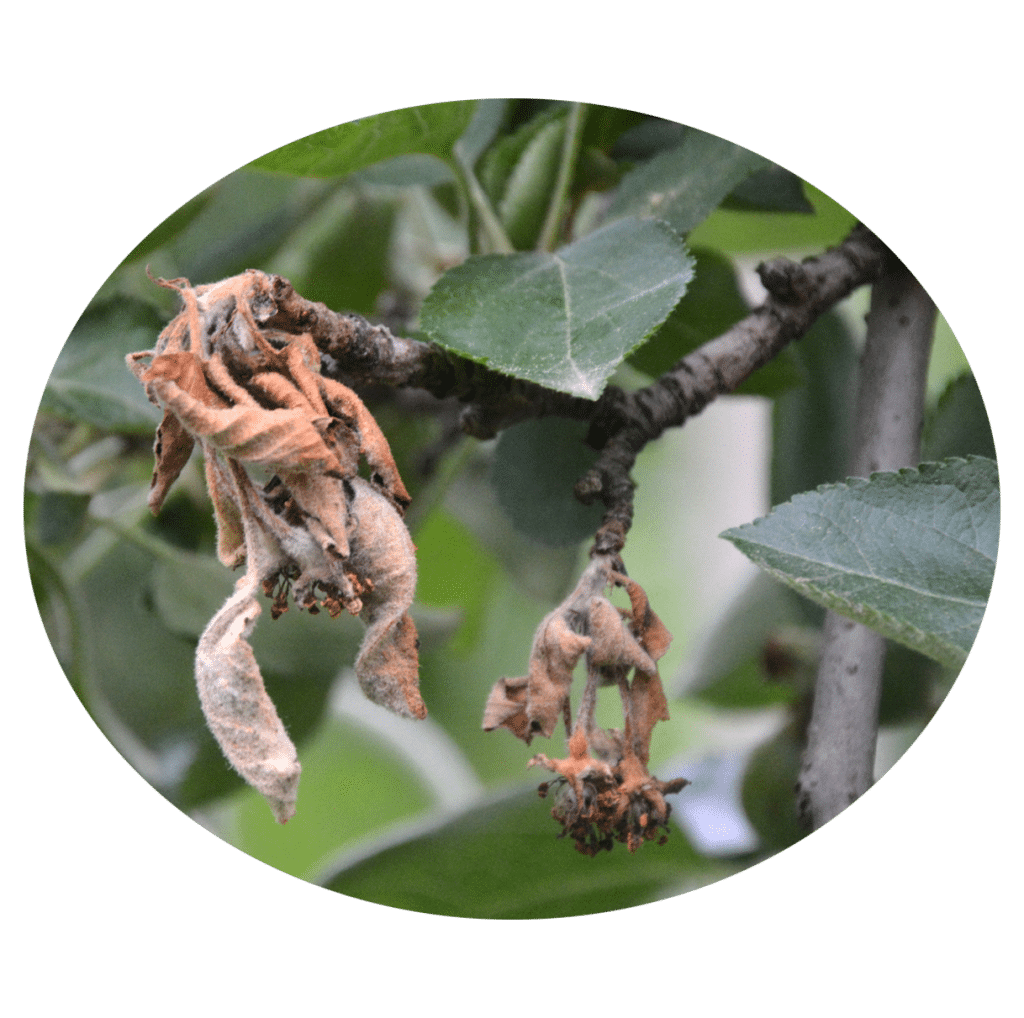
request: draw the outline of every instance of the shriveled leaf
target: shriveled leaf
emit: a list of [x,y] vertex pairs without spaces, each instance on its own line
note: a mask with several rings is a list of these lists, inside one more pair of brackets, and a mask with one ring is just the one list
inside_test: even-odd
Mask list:
[[211,620],[197,645],[195,670],[199,696],[208,725],[231,764],[268,802],[278,822],[285,823],[294,815],[301,769],[295,747],[288,735],[267,692],[253,652],[247,641],[262,610],[258,599],[259,579],[256,571],[251,568],[246,578],[249,582],[238,589]]
[[687,233],[702,221],[743,181],[755,172],[772,166],[766,159],[740,146],[689,127],[679,144],[654,156],[650,161],[637,167],[624,177],[609,212],[610,217],[632,216],[655,217],[664,221],[679,233]]
[[576,544],[593,534],[599,525],[604,509],[600,504],[585,507],[572,494],[573,483],[591,467],[597,454],[583,443],[587,425],[552,417],[524,422],[504,430],[498,439],[492,464],[491,481],[502,509],[516,528],[537,542],[550,547],[561,547]]
[[305,137],[273,151],[250,163],[251,168],[311,177],[340,177],[367,166],[407,153],[422,153],[450,160],[453,147],[470,123],[476,104],[471,100],[437,103],[391,111],[341,124]]
[[554,835],[546,806],[532,788],[488,800],[453,818],[423,826],[397,843],[393,840],[341,863],[320,881],[326,888],[352,897],[413,911],[476,918],[552,918],[614,910],[669,897],[712,882],[734,872],[736,867],[700,856],[680,833],[675,831],[664,846],[649,846],[634,856],[624,852],[607,852],[590,859],[572,850]]
[[604,227],[553,253],[523,253],[474,257],[446,273],[427,297],[421,312],[421,325],[432,340],[449,349],[505,373],[575,395],[596,399],[619,362],[663,322],[685,291],[693,273],[693,261],[682,242],[661,224],[628,218]]
[[723,207],[731,209],[797,213],[814,213],[814,208],[806,197],[801,179],[781,166],[774,165],[756,172],[741,183],[729,194],[723,203]]
[[999,488],[995,462],[979,457],[923,464],[919,467],[821,487],[775,508],[769,516],[722,534],[762,568],[817,603],[860,622],[953,668],[962,665],[971,646],[986,606],[994,570],[999,528]]

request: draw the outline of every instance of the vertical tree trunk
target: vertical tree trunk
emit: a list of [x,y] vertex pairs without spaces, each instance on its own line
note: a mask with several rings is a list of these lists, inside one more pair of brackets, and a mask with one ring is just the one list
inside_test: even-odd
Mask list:
[[[897,259],[891,257],[883,274],[873,286],[864,354],[862,359],[853,455],[849,473],[853,476],[868,477],[871,473],[918,465],[926,378],[937,308],[918,282]],[[800,809],[816,830],[856,800],[872,784],[878,724],[878,712],[886,650],[885,639],[871,629],[828,611],[824,624],[822,657],[816,682],[813,709],[798,787]]]

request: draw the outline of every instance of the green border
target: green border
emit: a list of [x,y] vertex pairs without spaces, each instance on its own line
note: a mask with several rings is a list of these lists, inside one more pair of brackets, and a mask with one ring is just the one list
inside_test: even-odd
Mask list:
[[[870,0],[849,8],[800,3],[688,10],[674,4],[630,6],[628,31],[616,30],[616,4],[604,16],[521,2],[506,23],[486,29],[475,5],[319,13],[314,5],[221,10],[187,2],[158,10],[109,4],[13,15],[8,89],[6,358],[9,484],[19,483],[36,403],[59,347],[104,276],[152,226],[214,179],[281,143],[332,123],[419,102],[479,95],[525,94],[589,99],[671,117],[734,139],[793,169],[864,218],[921,277],[969,354],[989,407],[999,453],[1006,520],[1017,517],[1019,429],[1014,423],[1021,358],[1016,312],[1017,178],[1014,28],[1004,7],[984,2],[952,20],[915,5]],[[406,1004],[504,1012],[556,1006],[717,1008],[730,1013],[775,1002],[804,1012],[857,1013],[867,1007],[956,1014],[1011,979],[1010,941],[1000,923],[1008,880],[1015,878],[1010,793],[1020,668],[1012,643],[1021,539],[1007,528],[991,606],[965,671],[923,739],[876,789],[814,837],[748,873],[671,901],[607,916],[539,923],[484,923],[417,916],[328,894],[277,873],[211,838],[144,786],[86,718],[50,654],[29,595],[17,499],[9,497],[7,534],[7,770],[8,928],[15,928],[21,1014],[57,1013],[90,1000],[112,1015],[367,1008],[389,1012]]]

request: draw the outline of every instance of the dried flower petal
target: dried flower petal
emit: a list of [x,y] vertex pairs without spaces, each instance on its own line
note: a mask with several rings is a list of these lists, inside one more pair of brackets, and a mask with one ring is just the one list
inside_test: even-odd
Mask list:
[[[591,856],[620,840],[633,852],[646,840],[664,840],[671,809],[664,795],[680,791],[688,782],[681,778],[664,783],[647,772],[651,734],[658,720],[668,720],[668,709],[656,662],[669,646],[671,635],[651,609],[645,591],[605,557],[597,556],[584,572],[574,592],[543,620],[534,639],[528,678],[501,679],[492,690],[485,709],[484,728],[506,727],[529,744],[534,734],[551,735],[560,714],[566,719],[569,755],[561,760],[539,753],[528,762],[552,770],[559,777],[540,786],[542,796],[556,789],[552,814],[579,851]],[[623,730],[597,728],[594,718],[598,686],[610,684],[620,689],[625,717]],[[586,654],[587,678],[575,724],[570,731],[569,696],[573,670],[582,654]],[[625,586],[632,608],[620,612],[602,593],[608,585]]]
[[593,642],[590,654],[593,664],[597,666],[607,665],[634,668],[651,675],[657,670],[654,662],[626,629],[618,612],[608,600],[602,597],[594,597],[591,602],[589,612],[589,625]]
[[527,692],[528,676],[517,678],[500,678],[493,688],[486,703],[483,724],[484,731],[491,731],[498,727],[506,727],[517,737],[529,743],[532,738],[525,709]]

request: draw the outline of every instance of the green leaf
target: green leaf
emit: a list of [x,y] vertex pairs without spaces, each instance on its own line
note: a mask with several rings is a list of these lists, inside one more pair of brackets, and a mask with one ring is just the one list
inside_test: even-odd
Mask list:
[[314,737],[301,750],[302,773],[297,813],[284,828],[273,822],[263,797],[250,787],[239,791],[230,841],[239,849],[283,871],[302,878],[318,875],[326,859],[337,856],[341,848],[368,836],[376,835],[383,827],[425,811],[433,805],[432,796],[415,770],[376,735],[349,721],[329,717]]
[[722,204],[688,238],[693,245],[706,244],[734,254],[747,253],[769,253],[773,257],[784,251],[816,251],[830,245],[838,244],[855,225],[858,218],[811,185],[805,185],[806,194],[815,211],[813,216],[802,213],[736,211]]
[[150,232],[124,259],[125,263],[137,261],[173,240],[192,223],[205,208],[213,196],[213,189],[207,189],[191,199],[175,211]]
[[[195,641],[166,628],[155,607],[148,587],[153,561],[151,555],[131,544],[123,542],[114,545],[77,586],[73,593],[81,608],[81,630],[85,647],[85,706],[93,712],[97,698],[155,759],[148,772],[158,771],[157,784],[166,793],[194,756],[197,738],[205,729],[194,681]],[[100,724],[103,719],[92,713]]]
[[446,650],[458,653],[471,647],[479,634],[484,623],[492,587],[500,567],[495,559],[483,549],[471,531],[442,508],[431,513],[414,535],[418,570],[417,603],[440,608],[458,606],[460,610],[460,627]]
[[773,403],[772,422],[770,501],[777,505],[790,499],[793,495],[843,478],[849,462],[859,354],[854,339],[842,316],[833,310],[822,315],[803,339],[787,347],[806,382],[778,395]]
[[175,273],[184,275],[196,284],[214,281],[244,271],[251,266],[262,265],[288,240],[289,236],[315,216],[337,187],[334,182],[300,179],[254,172],[242,169],[218,181],[210,190],[210,199],[202,211],[169,245]]
[[558,118],[544,124],[543,128],[533,136],[510,173],[498,206],[498,213],[512,243],[518,249],[526,249],[534,246],[543,224],[551,190],[558,172],[566,125],[566,115],[562,114]]
[[656,155],[648,162],[637,167],[624,177],[609,212],[611,218],[634,215],[660,218],[681,234],[689,232],[707,217],[734,188],[754,172],[772,166],[763,157],[715,136],[688,127],[680,144]]
[[767,517],[721,534],[763,569],[817,603],[864,624],[951,667],[960,667],[969,652],[985,609],[994,571],[999,525],[999,495],[996,463],[980,457],[922,464],[919,468],[875,474],[868,480],[852,478],[843,484],[826,485],[775,508]]
[[629,357],[629,364],[655,378],[669,370],[682,357],[703,343],[720,335],[749,314],[750,309],[740,293],[732,260],[713,250],[691,248],[690,252],[695,261],[694,276],[684,296],[655,335]]
[[[722,334],[749,314],[750,310],[739,289],[736,272],[731,259],[714,250],[690,248],[696,263],[694,277],[686,293],[654,336],[627,359],[632,366],[655,378],[670,370],[678,360],[704,343]],[[804,380],[805,374],[791,348],[787,349],[752,375],[736,390],[736,394],[776,396]]]
[[320,131],[270,152],[249,164],[252,168],[309,177],[340,177],[384,160],[410,153],[426,154],[450,161],[454,145],[469,125],[476,106],[475,100],[438,103],[402,109],[363,118]]
[[307,300],[322,303],[335,310],[374,314],[379,293],[387,287],[392,233],[397,203],[391,199],[375,199],[355,188],[343,187],[325,208],[294,233],[276,256],[270,270],[285,276]]
[[814,208],[805,195],[803,182],[796,175],[782,167],[776,165],[758,171],[742,182],[727,196],[721,207],[729,209],[792,213],[814,213]]
[[510,239],[517,249],[527,249],[533,247],[542,225],[551,189],[557,174],[568,109],[562,106],[555,106],[541,112],[512,133],[501,138],[484,154],[479,167],[479,182],[493,204]]
[[629,218],[610,224],[553,253],[525,253],[473,257],[443,275],[424,302],[420,325],[432,340],[453,351],[501,372],[571,394],[596,400],[617,365],[665,320],[693,277],[693,262],[681,240],[661,224]]
[[978,455],[996,459],[994,440],[980,391],[973,374],[969,372],[950,382],[941,395],[935,408],[927,415],[922,436],[922,452],[925,458],[935,460],[956,456]]
[[590,105],[584,127],[583,142],[584,148],[593,148],[609,154],[623,134],[648,119],[645,114],[630,110],[599,105]]
[[879,710],[879,725],[901,725],[920,720],[929,720],[942,699],[949,683],[955,676],[932,659],[895,642],[887,648]]
[[695,852],[680,829],[673,829],[666,845],[646,844],[633,856],[622,845],[590,859],[576,852],[566,840],[557,839],[558,825],[549,817],[550,807],[532,788],[489,800],[450,820],[433,825],[342,864],[320,882],[328,889],[354,897],[407,910],[462,917],[516,919],[549,918],[596,913],[650,902],[702,886],[734,872],[737,866],[705,859]]
[[759,838],[761,852],[771,855],[786,848],[805,837],[808,831],[799,815],[795,791],[805,736],[795,723],[790,722],[776,735],[754,750],[748,762],[743,781],[742,796],[744,809]]
[[506,118],[510,101],[506,99],[483,99],[477,101],[472,117],[465,131],[454,146],[457,157],[471,170],[494,139]]
[[594,533],[600,523],[604,510],[602,504],[584,505],[573,496],[573,485],[592,465],[598,454],[583,444],[588,425],[557,418],[544,418],[525,422],[504,430],[499,437],[492,466],[491,481],[502,509],[517,529],[539,543],[552,547],[562,547],[578,543]]
[[160,420],[160,411],[149,402],[144,390],[125,365],[125,356],[130,352],[152,348],[164,324],[151,308],[138,301],[123,300],[88,310],[80,319],[58,357],[44,392],[40,410],[68,420],[90,423],[106,431],[150,432]]

